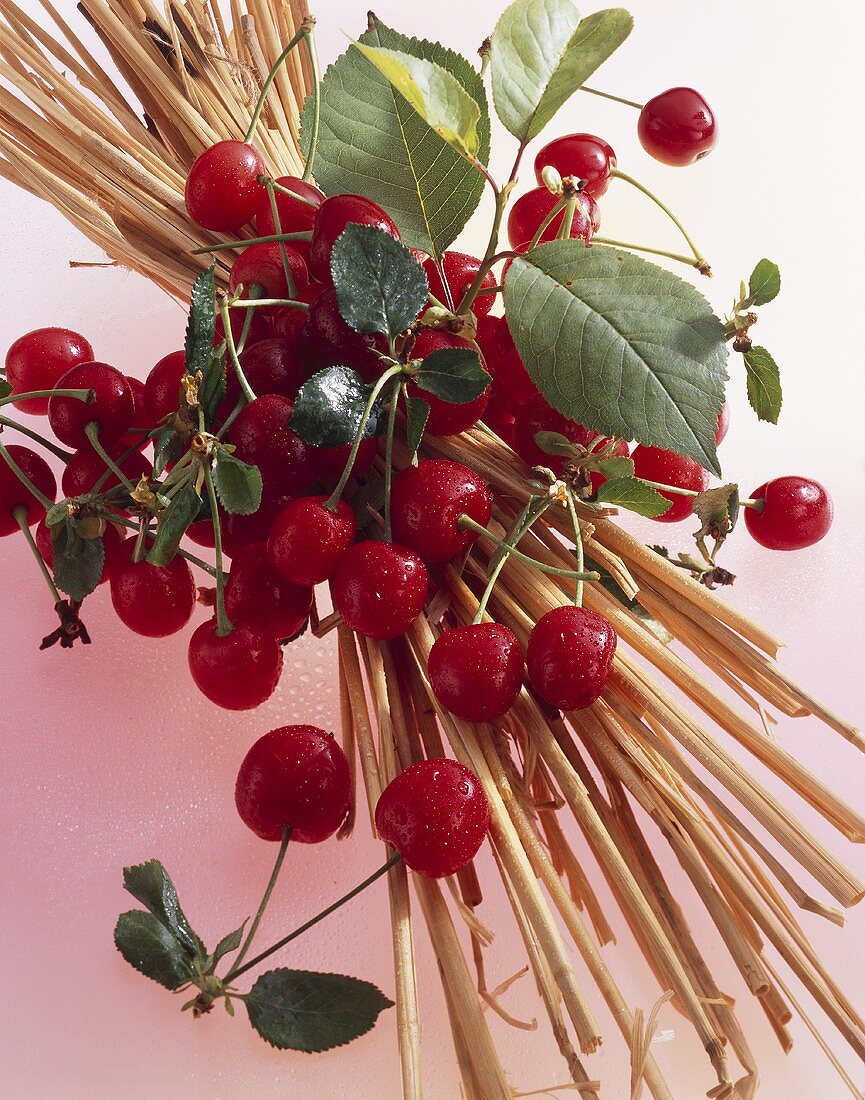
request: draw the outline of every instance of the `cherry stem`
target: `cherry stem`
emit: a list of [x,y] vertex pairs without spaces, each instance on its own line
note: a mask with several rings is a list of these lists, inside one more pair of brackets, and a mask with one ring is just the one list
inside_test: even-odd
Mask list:
[[521,552],[508,542],[497,538],[488,529],[477,523],[470,517],[464,514],[460,518],[458,526],[462,529],[470,529],[485,537],[498,546],[504,548],[507,554],[545,573],[584,581],[589,580],[596,581],[600,579],[600,575],[593,571],[580,572],[558,568],[539,561]]
[[[280,240],[279,245],[284,273],[290,298],[297,298],[297,288],[291,270],[285,242]],[[272,182],[268,179],[265,185],[267,192],[273,220],[277,236],[283,236],[280,216],[274,190],[272,186]]]
[[283,826],[280,846],[273,869],[261,901],[248,933],[233,964],[233,969],[239,968],[247,954],[253,940],[257,932],[280,873],[285,857],[292,830],[288,826]]
[[[216,569],[203,560],[188,552],[178,548],[177,554],[191,564],[196,566],[214,578],[217,577]],[[111,513],[109,520],[110,522],[119,524],[125,527],[139,531],[140,524],[119,515]],[[145,537],[152,541],[156,536],[156,532],[145,527]]]
[[391,398],[388,413],[386,436],[384,485],[385,493],[384,505],[385,539],[388,543],[392,541],[391,508],[391,492],[393,472],[393,448],[396,414],[400,389],[402,384],[401,380],[398,376],[393,381],[391,392]]
[[[217,624],[216,635],[221,638],[233,631],[233,625],[226,612],[224,599],[225,579],[223,567],[221,522],[218,507],[218,502],[214,485],[209,455],[202,464],[210,508],[214,534],[214,548],[216,571],[216,610]],[[199,409],[199,432],[205,433],[204,415],[203,410]]]
[[266,102],[267,96],[280,68],[294,48],[298,45],[301,40],[312,32],[312,22],[308,16],[302,23],[301,27],[278,57],[264,82],[249,125],[243,140],[248,143],[252,140]]
[[[227,302],[223,301],[220,306],[220,315],[222,320],[226,346],[242,392],[248,404],[256,400],[256,395],[247,380],[240,361],[232,332]],[[252,299],[253,303],[258,300]]]
[[226,985],[259,964],[267,958],[310,929],[322,920],[351,900],[388,872],[401,858],[399,852],[394,852],[387,861],[370,876],[338,900],[282,939],[240,967],[234,966],[223,980]]
[[529,246],[529,251],[537,247],[541,237],[557,215],[564,209],[567,203],[567,197],[562,197],[550,211],[541,223],[536,232]]
[[28,437],[44,447],[65,463],[68,463],[73,457],[72,453],[63,449],[33,430],[5,417],[0,416],[0,426],[13,429]]
[[[541,507],[532,509],[531,504],[527,504],[517,521],[514,531],[502,545],[514,547],[524,536],[535,521],[546,509],[552,501],[551,499],[542,503]],[[507,562],[508,555],[503,553],[490,573],[487,584],[479,602],[478,606],[472,625],[477,625],[482,622],[488,603],[501,572]]]
[[148,522],[146,516],[142,515],[139,520],[138,531],[132,554],[132,564],[139,564],[145,557],[145,540],[148,533]]
[[634,187],[656,204],[667,216],[679,230],[690,248],[698,265],[702,265],[707,273],[709,269],[708,264],[678,218],[654,193],[634,178],[616,168],[611,168],[610,174],[612,178],[618,178]]
[[134,487],[114,460],[105,449],[99,439],[99,423],[91,420],[84,428],[85,434],[96,452],[111,472],[116,476],[127,491],[131,493]]
[[[575,543],[576,564],[578,572],[583,572],[585,567],[583,539],[572,490],[567,486],[566,491],[568,509],[572,523]],[[582,607],[584,588],[584,582],[582,578],[577,580],[573,602],[576,607]]]
[[704,274],[706,270],[705,260],[698,260],[691,257],[658,248],[640,245],[598,236],[594,236],[591,243],[627,249],[665,257],[698,269]]
[[565,202],[565,211],[562,224],[557,235],[557,240],[569,240],[573,224],[576,208],[578,201],[578,192],[567,196]]
[[18,505],[12,509],[13,516],[21,529],[32,553],[48,586],[55,604],[61,603],[63,598],[59,592],[52,576],[43,558],[27,521],[27,508],[23,505]]
[[584,85],[582,85],[580,90],[587,93],[626,105],[638,110],[642,110],[644,105],[632,100],[625,98]]
[[[287,233],[279,233],[228,242],[223,242],[194,249],[189,251],[188,255],[202,255],[214,252],[233,250],[248,247],[252,245],[296,241],[310,241],[313,234],[311,230]],[[277,190],[274,181],[268,180],[268,189],[273,191]],[[283,188],[281,190],[296,197],[295,193]]]
[[243,299],[232,302],[230,308],[240,308],[251,309],[261,307],[278,307],[293,308],[305,312],[309,312],[309,305],[294,299],[282,299],[255,298],[251,299]]
[[55,396],[72,398],[87,402],[92,401],[95,393],[92,389],[45,389],[20,393],[12,393],[0,399],[0,406],[33,398],[46,397],[50,398]]
[[306,45],[312,71],[313,84],[312,95],[313,107],[311,131],[307,158],[301,178],[305,181],[309,181],[313,175],[320,125],[321,74],[317,49],[312,26],[310,26],[305,38]]
[[50,509],[54,504],[24,473],[17,464],[3,443],[0,441],[0,455],[25,487],[46,510]]

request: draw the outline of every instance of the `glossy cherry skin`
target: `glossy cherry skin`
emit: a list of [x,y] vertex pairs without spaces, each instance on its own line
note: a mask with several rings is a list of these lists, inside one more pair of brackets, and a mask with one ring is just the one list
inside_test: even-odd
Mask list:
[[[74,497],[88,494],[97,482],[107,470],[106,463],[89,444],[75,452],[63,471],[61,481],[64,497]],[[142,477],[147,476],[153,471],[151,465],[140,452],[136,451],[119,463],[120,468],[132,484],[136,485]],[[104,492],[116,487],[121,483],[113,472],[109,471],[99,491]],[[106,449],[113,459],[118,459],[123,452],[122,445],[116,444]]]
[[[54,388],[59,378],[75,365],[93,360],[94,354],[90,343],[81,335],[71,330],[57,327],[48,327],[32,331],[18,338],[10,347],[5,357],[6,377],[14,393],[21,393]],[[48,411],[49,397],[40,397],[15,402],[15,407],[21,411],[33,415],[45,415]]]
[[606,141],[593,135],[582,133],[576,133],[555,138],[541,149],[535,157],[534,166],[536,179],[539,186],[545,185],[542,176],[544,167],[550,166],[556,169],[563,178],[571,177],[575,181],[584,180],[584,192],[597,199],[606,193],[610,180],[610,172],[617,164],[615,152]]
[[384,353],[387,349],[386,341],[372,334],[361,334],[351,329],[340,314],[336,292],[332,287],[319,295],[311,304],[302,331],[301,344],[302,352],[314,369],[322,369],[334,365],[348,366],[356,370],[368,381],[378,377],[382,372],[382,363],[373,353],[372,349],[377,347]]
[[342,555],[332,578],[331,585],[333,604],[349,628],[359,634],[381,640],[398,637],[406,631],[422,611],[428,595],[428,575],[424,563],[412,550],[399,545],[369,541],[355,544]]
[[426,563],[444,563],[456,557],[478,538],[476,532],[459,528],[459,520],[464,513],[485,528],[490,519],[492,508],[492,499],[489,489],[480,477],[468,468],[456,462],[435,459],[421,461],[417,467],[409,466],[398,474],[392,484],[391,513],[394,539],[415,551]]
[[267,541],[267,555],[270,566],[278,576],[295,585],[313,586],[332,577],[341,558],[355,542],[357,529],[354,513],[343,500],[339,501],[335,510],[327,509],[325,496],[300,497],[284,506],[277,514],[271,526]]
[[[313,448],[315,455],[314,460],[319,479],[325,486],[335,487],[342,474],[351,451],[351,444],[347,444],[330,448]],[[352,470],[355,476],[363,473],[371,467],[379,450],[380,437],[373,437],[361,441]]]
[[524,681],[524,657],[517,637],[509,628],[497,623],[483,623],[459,627],[444,633],[434,643],[428,659],[428,674],[435,694],[442,706],[461,719],[472,722],[492,721],[502,717],[516,701]]
[[177,412],[180,406],[181,380],[185,372],[185,351],[175,351],[163,357],[150,371],[144,383],[144,404],[151,424],[155,426],[161,423],[166,417]]
[[560,433],[573,443],[588,447],[596,437],[597,433],[566,417],[551,407],[541,395],[537,394],[534,398],[522,407],[515,420],[514,431],[514,448],[528,465],[546,467],[560,474],[568,460],[566,456],[551,454],[541,449],[534,436],[541,431]]
[[[430,407],[426,428],[426,432],[432,435],[456,435],[471,428],[483,415],[491,396],[491,386],[487,387],[477,398],[465,403],[446,402],[440,398],[418,388],[412,381],[409,388],[413,396],[422,398]],[[440,348],[471,348],[472,344],[457,335],[443,331],[424,328],[418,336],[411,353],[413,359],[422,360]],[[481,366],[485,368],[484,360],[481,356]]]
[[344,753],[332,735],[314,726],[292,725],[270,731],[253,744],[240,766],[235,787],[235,801],[240,818],[257,835],[267,841],[281,841],[284,826],[291,829],[291,843],[318,843],[332,836],[344,821],[350,805],[351,785],[350,768]]
[[472,771],[452,759],[442,758],[425,760],[411,766],[395,777],[382,793],[375,810],[375,825],[380,837],[398,851],[405,862],[412,870],[431,878],[440,878],[454,874],[471,862],[483,843],[490,824],[489,805],[478,778]]
[[119,440],[131,426],[134,409],[132,392],[123,374],[110,365],[99,362],[88,362],[72,368],[57,380],[56,388],[94,390],[95,398],[91,403],[68,397],[53,396],[49,399],[48,418],[53,432],[61,442],[75,448],[91,445],[84,429],[92,421],[98,425],[100,442],[106,446]]
[[715,433],[715,443],[717,447],[724,441],[729,429],[731,416],[729,402],[725,402],[718,416],[717,425]]
[[[445,280],[450,290],[454,310],[458,310],[463,297],[479,272],[480,260],[475,257],[457,251],[446,251],[442,258]],[[448,305],[448,298],[438,270],[434,261],[430,257],[422,265],[427,276],[430,291],[443,305]],[[495,294],[478,294],[471,306],[472,310],[478,316],[488,314],[494,304]],[[496,280],[492,272],[487,272],[482,284],[483,288],[492,289],[496,284]]]
[[[279,493],[274,494],[265,489],[260,506],[256,512],[246,515],[224,513],[221,509],[223,551],[230,557],[234,557],[246,546],[266,540],[273,520],[280,510],[294,498],[294,494]],[[212,535],[210,545],[213,546]]]
[[[13,513],[18,506],[26,509],[26,525],[32,526],[40,521],[46,514],[46,509],[23,483],[4,460],[0,459],[0,537],[11,534],[21,529]],[[7,451],[22,472],[44,496],[53,501],[56,494],[56,481],[50,468],[41,456],[29,448],[16,444],[7,444]]]
[[493,378],[493,398],[500,407],[506,408],[512,415],[517,416],[527,403],[534,401],[540,394],[528,373],[516,347],[511,346],[498,360],[488,363],[487,367]]
[[[287,339],[294,343],[301,343],[308,312],[299,309],[288,307],[278,307],[268,313],[268,318],[272,335]],[[295,300],[306,304],[311,305],[326,288],[320,283],[314,281],[302,288],[298,288]]]
[[261,542],[243,548],[234,556],[225,592],[225,606],[227,615],[233,623],[251,622],[265,627],[278,639],[293,638],[308,620],[312,599],[311,587],[293,584],[277,576],[269,565],[266,544]]
[[282,648],[270,630],[261,624],[249,622],[235,624],[228,634],[221,636],[217,633],[217,621],[215,617],[199,625],[190,638],[188,652],[189,667],[194,682],[201,692],[215,704],[228,710],[247,710],[256,708],[267,700],[275,691],[282,670],[283,658]]
[[187,211],[193,222],[205,229],[222,232],[237,230],[251,220],[255,213],[264,188],[258,178],[267,172],[264,160],[258,151],[246,143],[234,140],[217,142],[201,154],[192,165],[185,186],[185,200]]
[[572,710],[585,708],[595,701],[603,691],[617,644],[616,630],[605,617],[589,610],[572,606],[554,608],[540,619],[531,632],[527,649],[527,665],[529,678],[537,694],[548,704],[561,710]]
[[754,490],[750,497],[763,501],[762,512],[751,506],[743,509],[746,526],[753,538],[764,547],[775,550],[798,550],[811,546],[823,539],[830,529],[833,518],[833,503],[824,487],[813,480],[795,476],[786,476],[771,480]]
[[[264,236],[307,231],[313,228],[318,210],[325,198],[322,192],[312,184],[296,177],[288,176],[277,178],[276,182],[301,198],[296,198],[276,189],[274,193],[279,219],[279,230],[274,221],[269,195],[265,188],[255,211],[256,236]],[[301,199],[309,200],[304,203]]]
[[387,213],[377,204],[362,196],[353,194],[342,194],[328,197],[322,204],[317,215],[309,255],[309,269],[313,277],[323,283],[331,283],[330,260],[333,246],[348,224],[354,223],[378,227],[399,240],[400,236],[397,226]]
[[[273,337],[261,341],[244,350],[240,357],[243,372],[253,391],[258,394],[276,394],[291,398],[295,397],[301,385],[311,377],[313,371],[301,355],[297,344],[283,338]],[[240,395],[240,388],[234,371],[229,365],[227,391],[233,405]]]
[[146,434],[153,426],[150,422],[145,403],[145,383],[133,376],[124,375],[133,398],[133,413],[132,422],[129,430],[120,440],[118,446],[120,453],[132,447],[136,447],[140,450],[144,450],[149,444]]
[[717,129],[714,115],[703,97],[694,88],[676,87],[663,92],[649,100],[641,110],[637,130],[639,139],[646,152],[663,163],[673,166],[687,166],[707,155],[717,143]]
[[[631,454],[635,467],[635,476],[647,480],[702,492],[709,488],[709,476],[706,470],[695,461],[674,452],[639,444]],[[660,491],[663,496],[671,502],[670,507],[661,515],[653,518],[662,522],[677,522],[693,515],[693,497]]]
[[[230,289],[234,292],[242,286],[244,296],[248,297],[253,286],[261,288],[261,297],[272,299],[294,299],[294,293],[290,291],[286,277],[283,261],[282,248],[279,243],[252,244],[242,251],[233,263],[229,279]],[[309,273],[303,256],[289,244],[284,245],[291,275],[297,290],[309,283]],[[263,307],[259,310],[266,313],[272,307]]]
[[[508,215],[507,230],[511,248],[521,251],[529,246],[541,224],[560,199],[543,187],[529,191],[514,202]],[[591,195],[583,193],[578,197],[570,234],[570,238],[590,241],[600,224],[598,208]],[[540,238],[540,243],[554,240],[563,223],[564,213],[563,209],[546,228]]]
[[293,410],[293,400],[281,395],[271,394],[259,397],[243,409],[230,429],[229,440],[236,447],[235,456],[245,462],[258,466],[269,496],[301,493],[315,481],[314,450],[287,426]]
[[119,618],[133,632],[148,637],[164,637],[175,633],[183,628],[191,617],[195,606],[196,590],[192,573],[185,559],[177,555],[165,567],[155,567],[144,560],[135,564],[132,559],[136,542],[135,536],[126,539],[109,554],[108,567],[112,603]]

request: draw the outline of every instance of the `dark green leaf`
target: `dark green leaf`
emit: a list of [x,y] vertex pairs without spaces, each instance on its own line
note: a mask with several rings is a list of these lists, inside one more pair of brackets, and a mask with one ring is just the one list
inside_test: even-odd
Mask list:
[[82,538],[76,531],[72,520],[67,518],[65,523],[58,523],[52,527],[53,575],[57,586],[75,601],[80,602],[100,584],[104,570],[105,550],[102,538]]
[[416,384],[419,388],[449,403],[463,404],[475,400],[489,386],[491,378],[482,366],[477,352],[472,348],[439,348],[425,358],[415,378]]
[[405,406],[406,410],[406,443],[412,455],[417,454],[430,413],[430,405],[421,398],[414,397],[406,394]]
[[598,462],[598,471],[608,479],[629,478],[633,477],[635,468],[633,460],[626,456],[613,456]]
[[243,939],[243,934],[248,918],[247,918],[240,927],[229,933],[219,941],[213,953],[213,966],[217,965],[224,956],[237,950],[240,946]]
[[724,396],[726,349],[723,326],[704,298],[691,284],[639,257],[606,246],[587,247],[579,241],[550,242],[514,260],[505,279],[505,304],[510,330],[526,368],[545,398],[565,416],[609,436],[635,440],[690,456],[710,470],[719,472],[714,435]]
[[170,933],[192,954],[201,951],[201,941],[193,931],[180,906],[174,884],[161,863],[154,859],[141,864],[124,868],[124,889],[145,906]]
[[625,40],[633,27],[633,17],[623,9],[611,9],[597,12],[581,20],[571,0],[515,0],[502,15],[492,35],[490,56],[493,94],[496,110],[505,127],[523,143],[537,136],[564,103]]
[[406,329],[416,318],[427,301],[429,288],[426,273],[409,250],[385,231],[375,226],[349,224],[334,244],[331,255],[331,272],[341,315],[351,327],[361,333],[380,333],[393,338]]
[[379,1014],[394,1004],[370,983],[346,976],[280,968],[261,975],[245,998],[251,1024],[268,1043],[280,1049],[292,1049],[307,1052],[319,1052],[345,1044],[364,1034],[373,1027]]
[[173,495],[168,506],[161,514],[156,536],[147,555],[147,561],[154,566],[165,566],[173,559],[188,528],[200,516],[201,500],[193,483],[189,482]]
[[210,355],[203,373],[198,395],[199,403],[204,413],[205,423],[210,427],[213,423],[217,412],[226,395],[226,353],[223,351],[219,353],[214,352]]
[[261,504],[263,482],[259,467],[242,462],[224,448],[220,448],[215,455],[212,468],[214,485],[219,500],[225,510],[233,514],[248,515],[256,512]]
[[757,263],[749,281],[749,305],[762,306],[773,300],[779,294],[781,283],[779,266],[765,258]]
[[609,479],[601,484],[596,495],[596,502],[625,508],[645,517],[655,517],[661,515],[670,508],[670,502],[656,490],[641,479],[629,476],[623,476]]
[[154,445],[154,477],[160,478],[167,466],[176,462],[183,454],[187,443],[174,429],[170,424],[166,424],[156,435]]
[[[439,258],[464,227],[480,200],[484,184],[483,176],[430,127],[378,69],[355,48],[351,48],[326,70],[321,86],[321,117],[314,178],[327,194],[360,193],[382,205],[398,225],[404,243]],[[485,164],[489,156],[490,126],[485,90],[479,74],[466,59],[436,43],[404,37],[378,22],[359,39],[360,43],[391,49],[434,62],[452,75],[478,105],[478,158]],[[312,98],[308,98],[302,117],[302,145],[307,150],[312,117]]]
[[[343,366],[334,366],[321,371],[302,386],[295,401],[289,426],[305,441],[319,447],[333,447],[352,443],[360,427],[371,389],[355,371]],[[363,438],[370,438],[381,434],[385,425],[384,409],[376,402],[363,430]]]
[[122,955],[136,970],[170,990],[174,990],[191,980],[192,970],[188,957],[179,943],[168,929],[152,914],[138,909],[121,914],[117,922],[114,933],[115,944]]
[[3,378],[0,381],[0,399],[3,399],[9,396],[13,393],[13,388],[7,379]]
[[198,276],[191,291],[190,306],[185,343],[186,369],[189,374],[194,375],[199,371],[204,372],[208,364],[215,334],[215,269],[212,264],[209,269]]
[[760,420],[777,424],[782,405],[782,392],[779,369],[770,353],[764,347],[754,346],[744,356],[747,378],[747,391],[749,402]]

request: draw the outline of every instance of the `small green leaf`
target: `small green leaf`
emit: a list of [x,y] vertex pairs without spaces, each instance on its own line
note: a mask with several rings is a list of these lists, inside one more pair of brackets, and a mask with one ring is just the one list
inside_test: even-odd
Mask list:
[[247,918],[238,928],[224,936],[218,943],[215,948],[213,954],[213,966],[216,966],[224,956],[237,950],[241,945],[243,938],[244,930],[249,918]]
[[425,400],[406,394],[405,402],[406,414],[406,443],[412,455],[417,454],[430,413],[430,406]]
[[406,329],[415,320],[427,301],[429,289],[426,273],[409,250],[385,231],[375,226],[349,224],[334,244],[331,255],[331,272],[341,315],[351,327],[360,333],[380,333],[393,338]]
[[54,504],[47,510],[45,522],[47,527],[52,528],[62,523],[65,523],[69,516],[67,500],[65,499]]
[[574,456],[574,444],[561,433],[550,431],[538,431],[534,438],[538,447],[547,454],[561,456]]
[[170,990],[175,990],[192,979],[192,970],[188,958],[180,944],[165,925],[150,913],[139,910],[133,910],[121,914],[114,929],[114,941],[122,956],[137,970],[149,978]]
[[186,372],[194,376],[200,370],[203,375],[207,367],[212,348],[215,331],[215,268],[212,264],[209,269],[200,274],[193,285],[190,298],[190,307],[185,340]]
[[449,145],[468,160],[473,161],[477,158],[480,146],[478,132],[480,112],[477,102],[446,69],[432,61],[397,50],[371,46],[359,41],[353,44],[382,74],[431,128]]
[[497,113],[508,131],[524,143],[536,137],[564,103],[626,39],[633,26],[633,17],[623,9],[603,10],[582,19],[570,0],[516,0],[503,13],[492,35],[490,56],[493,96]]
[[655,489],[639,478],[626,476],[609,479],[600,485],[596,498],[596,502],[625,508],[643,516],[651,518],[661,515],[670,508],[670,502]]
[[701,492],[693,499],[693,511],[701,522],[702,526],[697,535],[698,539],[710,536],[721,541],[735,529],[740,510],[740,498],[738,485],[730,483]]
[[185,441],[170,424],[166,424],[159,431],[155,438],[154,445],[154,477],[159,478],[164,472],[167,466],[176,462],[183,455],[185,448]]
[[161,567],[166,565],[173,559],[179,548],[180,543],[190,525],[198,518],[202,503],[193,483],[189,482],[173,495],[168,506],[161,514],[155,539],[147,555],[147,560],[150,564]]
[[749,305],[762,306],[773,300],[780,291],[781,284],[780,271],[778,265],[765,258],[759,261],[752,272],[749,283]]
[[608,479],[633,478],[635,468],[633,460],[626,456],[617,456],[613,456],[599,461],[597,467],[599,472]]
[[145,906],[191,955],[202,951],[202,942],[193,931],[181,908],[173,882],[159,861],[154,859],[141,864],[123,868],[124,889]]
[[66,522],[52,525],[53,573],[56,585],[74,601],[80,602],[100,584],[104,572],[105,550],[102,538],[82,538],[76,531],[72,520],[67,517]]
[[242,462],[224,448],[220,448],[215,455],[212,468],[214,485],[219,500],[225,510],[231,514],[248,515],[255,513],[261,504],[263,483],[259,467]]
[[343,1045],[366,1033],[374,1026],[379,1014],[394,1004],[371,983],[342,975],[295,970],[281,968],[267,972],[260,976],[246,996],[245,1001],[251,1024],[266,1041],[278,1049],[292,1049],[307,1052],[319,1052]]
[[219,353],[213,351],[209,357],[203,373],[198,395],[199,403],[204,413],[205,423],[209,426],[213,424],[218,409],[226,395],[226,354],[224,350]]
[[[355,371],[343,366],[334,366],[321,371],[302,386],[295,400],[289,426],[303,439],[316,446],[328,448],[352,443],[360,426],[371,389]],[[384,411],[380,403],[376,402],[363,430],[363,438],[370,438],[381,434],[385,425]]]
[[13,393],[13,386],[9,383],[7,379],[0,379],[0,399],[3,399],[9,396]]
[[475,400],[490,384],[491,378],[481,365],[478,353],[472,348],[439,348],[425,358],[415,378],[417,387],[449,403],[462,404]]
[[759,420],[777,424],[782,406],[782,392],[779,368],[768,350],[760,346],[754,346],[744,356],[747,379],[747,393],[749,401]]

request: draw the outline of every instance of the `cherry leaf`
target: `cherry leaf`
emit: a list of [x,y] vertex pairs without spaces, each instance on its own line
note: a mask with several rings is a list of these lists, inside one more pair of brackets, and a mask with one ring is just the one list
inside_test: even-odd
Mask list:
[[188,528],[197,518],[201,509],[201,499],[191,481],[185,485],[173,495],[168,506],[161,514],[155,539],[147,555],[147,561],[151,564],[159,567],[167,565],[174,557]]
[[125,867],[123,871],[123,888],[145,906],[153,915],[190,954],[202,953],[202,942],[192,929],[180,906],[175,887],[170,877],[159,860],[153,859],[141,864]]
[[779,368],[768,350],[760,346],[755,346],[745,353],[744,358],[747,380],[747,393],[750,404],[760,420],[777,424],[782,406],[782,392]]
[[[352,443],[361,426],[371,389],[356,372],[345,366],[334,366],[319,372],[302,386],[295,401],[289,425],[302,439],[315,446],[328,448]],[[376,402],[363,428],[363,438],[370,438],[382,434],[386,418],[381,403]]]
[[170,990],[175,990],[192,979],[193,973],[189,958],[178,941],[158,918],[151,913],[133,909],[120,915],[115,927],[114,934],[115,945],[126,961],[142,974]]
[[478,353],[472,348],[445,348],[436,349],[422,361],[420,369],[414,378],[417,387],[449,403],[462,404],[472,401],[479,397],[490,384],[491,378],[481,365]]
[[208,269],[199,275],[193,285],[190,298],[190,308],[185,339],[186,371],[193,376],[199,371],[204,374],[208,366],[215,333],[215,268],[212,264]]
[[781,282],[780,271],[778,265],[765,258],[757,263],[750,277],[749,284],[749,296],[747,300],[747,305],[762,306],[773,300],[780,293]]
[[59,522],[51,527],[52,540],[53,574],[56,585],[74,601],[80,602],[101,583],[105,561],[105,550],[102,538],[82,538],[76,530],[73,522],[68,516],[64,522]]
[[609,479],[601,484],[596,495],[596,502],[625,508],[643,516],[651,518],[661,515],[669,509],[671,503],[649,484],[639,478],[627,476],[622,476]]
[[212,469],[215,490],[222,506],[230,514],[249,515],[255,513],[261,505],[263,482],[259,467],[241,461],[224,448],[219,448],[214,458]]
[[413,322],[427,302],[429,290],[426,273],[409,250],[385,231],[375,226],[349,224],[334,244],[331,255],[331,272],[341,315],[352,328],[361,333],[379,333],[394,338]]
[[413,456],[418,452],[430,413],[430,404],[421,398],[406,394],[405,402],[406,414],[406,425],[405,429],[407,446]]

